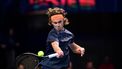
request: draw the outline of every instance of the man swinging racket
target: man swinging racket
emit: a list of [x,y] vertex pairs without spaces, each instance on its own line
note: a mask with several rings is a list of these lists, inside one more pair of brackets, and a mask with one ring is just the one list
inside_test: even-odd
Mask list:
[[64,26],[69,24],[68,19],[64,16],[66,16],[66,14],[65,10],[61,8],[56,7],[54,8],[49,8],[47,12],[49,19],[49,25],[54,27],[49,33],[47,38],[47,42],[46,55],[52,54],[53,53],[57,53],[58,55],[56,57],[52,58],[43,58],[41,62],[42,68],[43,69],[67,69],[70,63],[69,54],[69,48],[72,48],[70,49],[74,52],[72,53],[80,54],[82,56],[84,55],[85,49],[77,44],[73,41],[74,36],[73,33],[72,33],[68,30],[65,28],[64,27]]

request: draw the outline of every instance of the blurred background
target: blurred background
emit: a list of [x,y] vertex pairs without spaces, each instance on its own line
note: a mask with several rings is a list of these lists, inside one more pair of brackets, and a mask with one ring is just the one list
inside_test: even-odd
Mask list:
[[[1,69],[14,69],[15,59],[18,56],[23,53],[27,52],[31,52],[36,53],[40,50],[41,50],[45,51],[47,34],[49,34],[48,33],[52,27],[48,25],[48,18],[45,12],[48,8],[53,7],[60,7],[65,9],[68,13],[67,17],[70,21],[70,25],[66,26],[65,27],[75,34],[75,42],[85,48],[86,50],[84,57],[80,57],[74,53],[70,52],[71,55],[72,69],[119,69],[117,67],[116,61],[117,58],[115,54],[116,45],[120,42],[121,42],[121,27],[116,23],[120,23],[122,22],[116,22],[121,20],[115,20],[116,17],[117,19],[117,15],[121,15],[122,14],[118,12],[121,12],[122,10],[120,6],[118,7],[117,0],[0,0],[0,65]],[[110,65],[107,66],[110,68],[102,68],[101,64],[104,64],[103,61],[105,57],[109,57],[110,61]],[[90,61],[92,63],[87,65],[88,64]]]

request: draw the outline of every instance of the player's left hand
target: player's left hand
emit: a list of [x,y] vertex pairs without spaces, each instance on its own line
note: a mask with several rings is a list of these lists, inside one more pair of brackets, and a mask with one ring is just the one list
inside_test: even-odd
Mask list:
[[85,49],[82,47],[78,47],[80,48],[77,48],[76,52],[77,50],[77,54],[78,52],[82,57],[84,55]]
[[83,56],[85,52],[85,49],[83,48],[81,48],[81,56]]

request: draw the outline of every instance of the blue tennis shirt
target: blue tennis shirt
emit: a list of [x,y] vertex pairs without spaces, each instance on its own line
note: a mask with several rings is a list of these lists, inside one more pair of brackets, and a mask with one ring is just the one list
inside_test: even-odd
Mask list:
[[51,45],[51,42],[56,41],[60,42],[59,43],[59,46],[62,50],[64,52],[64,56],[61,58],[53,57],[55,58],[43,58],[41,62],[42,65],[53,69],[60,69],[64,67],[68,67],[69,61],[70,63],[69,52],[69,47],[72,42],[73,42],[73,38],[74,36],[71,32],[64,28],[63,30],[59,31],[57,31],[53,28],[49,33],[47,38],[47,42],[46,55],[47,55],[55,53]]

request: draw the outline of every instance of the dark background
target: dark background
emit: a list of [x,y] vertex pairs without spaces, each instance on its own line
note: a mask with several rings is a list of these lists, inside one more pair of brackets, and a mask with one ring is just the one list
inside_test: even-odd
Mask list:
[[[97,4],[93,7],[96,9],[88,10],[81,10],[76,12],[72,12],[68,13],[67,18],[69,19],[70,23],[71,24],[65,27],[75,34],[75,42],[80,45],[84,47],[85,47],[86,51],[85,56],[80,58],[78,55],[74,54],[71,51],[71,59],[73,63],[74,68],[76,68],[78,65],[80,69],[81,68],[87,60],[92,59],[95,63],[96,67],[101,63],[103,58],[105,55],[109,55],[111,57],[114,64],[117,65],[116,62],[117,58],[122,58],[120,57],[116,57],[119,55],[115,55],[115,50],[117,50],[119,45],[121,42],[121,26],[118,24],[122,22],[117,18],[119,18],[118,15],[121,17],[122,14],[117,12],[121,12],[122,9],[121,9],[120,5],[119,8],[116,0],[97,0],[96,3]],[[16,56],[20,55],[21,53],[28,52],[28,51],[31,52],[36,53],[40,50],[41,50],[45,51],[46,41],[47,35],[50,30],[52,27],[47,25],[48,21],[47,15],[43,14],[32,14],[30,15],[22,13],[20,11],[25,9],[20,9],[19,4],[21,3],[17,0],[1,0],[0,3],[1,3],[0,6],[1,9],[0,14],[1,14],[0,19],[0,33],[6,35],[8,35],[8,31],[11,27],[14,28],[17,40],[20,44],[21,45],[17,48],[15,48],[15,52]],[[2,40],[1,43],[2,45]]]

